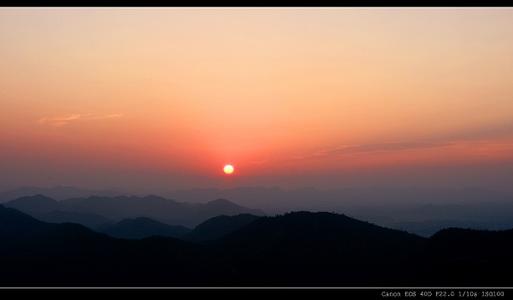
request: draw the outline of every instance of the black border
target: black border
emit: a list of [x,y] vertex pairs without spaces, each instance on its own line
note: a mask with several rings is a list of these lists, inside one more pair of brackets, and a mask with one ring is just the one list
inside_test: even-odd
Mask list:
[[[90,288],[67,289],[49,288],[42,289],[26,288],[0,289],[0,298],[11,299],[15,297],[25,296],[29,299],[49,298],[54,299],[68,299],[82,296],[86,299],[92,299],[96,296],[114,297],[113,299],[126,296],[138,298],[142,296],[152,299],[173,296],[177,299],[190,299],[191,296],[204,298],[219,297],[226,299],[256,298],[261,299],[270,296],[292,297],[299,296],[307,299],[317,297],[333,299],[391,299],[442,299],[434,297],[383,297],[382,293],[389,291],[417,291],[431,291],[434,295],[436,291],[447,291],[449,288],[418,288],[400,289],[391,287],[379,289],[354,288],[336,289],[296,289],[292,288],[282,289],[251,288],[245,289],[202,288],[168,289],[114,289],[104,288],[100,289]],[[199,7],[318,7],[477,7],[513,8],[513,1],[501,0],[247,0],[243,1],[224,0],[102,0],[0,0],[0,9],[19,7],[31,8],[36,7]],[[513,296],[513,288],[503,289],[499,288],[495,290],[504,291],[505,297],[496,299],[508,299]],[[452,289],[456,291],[463,290],[481,291],[486,289],[477,288]]]
[[[21,288],[4,290],[0,289],[0,297],[7,299],[21,298],[26,299],[74,299],[83,297],[83,299],[94,299],[98,296],[105,297],[109,299],[122,299],[121,296],[130,299],[234,299],[240,300],[261,299],[280,297],[284,299],[325,299],[443,299],[484,299],[481,295],[481,291],[488,291],[493,290],[503,292],[505,297],[495,297],[487,299],[510,299],[513,295],[513,289],[509,288],[504,289],[500,288],[487,289],[483,288],[376,288],[370,289],[362,288],[340,289],[331,288],[325,289],[295,289],[291,288],[283,289],[252,288],[246,289],[197,289],[193,288],[179,289],[85,289],[25,289]],[[436,292],[456,293],[453,297],[443,296],[436,296]],[[477,297],[461,296],[462,291],[476,293]],[[420,293],[431,293],[431,296],[424,296]],[[397,296],[389,296],[393,293]]]

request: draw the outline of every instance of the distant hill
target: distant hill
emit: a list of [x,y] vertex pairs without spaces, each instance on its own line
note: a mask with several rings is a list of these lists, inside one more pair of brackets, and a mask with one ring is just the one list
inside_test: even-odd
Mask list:
[[76,198],[60,201],[41,195],[24,197],[7,202],[5,206],[18,209],[42,220],[75,222],[89,227],[100,225],[100,219],[116,221],[133,218],[146,217],[167,224],[174,224],[192,227],[210,218],[220,215],[235,215],[245,213],[257,215],[263,215],[263,211],[243,207],[224,199],[220,199],[201,204],[192,204],[173,200],[151,195],[143,197],[132,196],[104,197],[95,196],[84,198]]
[[41,187],[33,187],[29,186],[27,187],[22,187],[6,191],[0,192],[0,203],[7,202],[19,198],[28,196],[39,195],[37,194],[44,195],[59,201],[71,198],[83,197],[87,197],[95,195],[100,196],[108,196],[110,197],[122,195],[122,193],[106,190],[93,190],[80,188],[69,186]]
[[91,229],[95,229],[99,226],[113,222],[111,220],[97,214],[68,211],[55,210],[47,213],[35,215],[37,219],[47,222],[52,223],[75,223],[80,224],[87,227]]
[[[391,227],[395,229],[403,230],[426,237],[430,237],[441,230],[452,227],[477,229],[484,230],[492,224],[475,222],[470,220],[469,221],[461,220],[434,220],[422,221],[399,222],[390,224],[390,228]],[[509,226],[504,228],[510,228]]]
[[184,239],[188,240],[201,242],[214,240],[220,238],[241,228],[258,219],[260,217],[255,215],[247,214],[239,214],[241,215],[229,216],[224,215],[211,218],[195,227],[194,229],[183,237]]
[[8,202],[4,204],[7,207],[15,208],[16,209],[32,215],[38,215],[48,213],[53,211],[66,209],[63,204],[49,197],[43,195],[37,194],[39,195],[28,196],[22,197]]
[[[359,214],[370,216],[384,214],[395,218],[399,221],[409,221],[402,218],[399,212],[405,213],[404,209],[416,208],[425,204],[439,205],[444,206],[448,204],[467,204],[472,203],[485,208],[492,203],[503,203],[512,205],[513,194],[480,188],[463,188],[407,187],[386,188],[372,187],[325,189],[307,188],[296,188],[286,189],[278,187],[252,186],[223,189],[210,188],[169,191],[163,195],[189,202],[203,202],[207,199],[223,198],[228,199],[236,199],[238,204],[258,208],[270,213],[285,213],[291,211],[332,211],[354,215]],[[457,214],[457,211],[445,212],[450,215]],[[494,208],[489,206],[488,211]]]
[[110,220],[102,216],[96,214],[71,211],[67,210],[69,209],[64,203],[42,195],[35,195],[33,196],[28,196],[19,198],[8,202],[4,204],[7,207],[14,208],[31,215],[39,220],[51,223],[64,223],[68,222],[80,224],[90,228],[94,228],[102,224],[110,222]]
[[97,231],[102,232],[111,236],[119,238],[136,239],[140,239],[155,236],[174,237],[179,238],[190,232],[190,229],[183,226],[174,226],[166,224],[148,218],[141,217],[133,219],[125,219],[115,224],[103,225],[97,228]]
[[391,228],[408,230],[410,232],[428,236],[439,230],[451,225],[480,229],[484,228],[497,230],[513,228],[513,194],[484,188],[469,187],[465,188],[425,187],[353,187],[330,189],[302,188],[291,188],[287,189],[276,187],[252,186],[254,187],[237,187],[225,189],[193,189],[170,191],[163,194],[182,201],[203,203],[207,199],[223,198],[236,200],[237,204],[264,210],[268,215],[281,214],[292,211],[326,211],[345,214],[383,226]]
[[68,210],[97,214],[115,220],[121,220],[126,218],[147,217],[163,223],[172,224],[179,224],[185,226],[192,227],[212,217],[220,215],[234,215],[244,213],[259,215],[264,215],[261,211],[240,206],[227,200],[216,200],[202,204],[191,204],[151,195],[143,197],[128,196],[112,197],[94,197],[70,199],[61,202],[66,206]]
[[211,211],[215,211],[220,213],[215,216],[220,215],[235,215],[243,213],[252,213],[257,215],[261,215],[265,214],[262,211],[254,209],[250,209],[243,207],[228,200],[224,199],[217,199],[208,202],[204,204],[194,204],[198,211],[198,214],[204,216],[211,215]]

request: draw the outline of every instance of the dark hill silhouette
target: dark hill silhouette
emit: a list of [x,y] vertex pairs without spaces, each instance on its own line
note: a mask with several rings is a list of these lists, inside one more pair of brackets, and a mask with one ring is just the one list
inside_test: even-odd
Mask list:
[[243,213],[249,213],[259,215],[264,215],[261,211],[240,206],[226,200],[209,202],[205,204],[193,204],[175,201],[156,196],[136,197],[122,196],[124,197],[93,197],[72,199],[61,201],[67,206],[69,210],[92,213],[104,216],[111,219],[118,220],[127,218],[146,217],[168,224],[178,224],[192,227],[212,217],[220,215],[231,215]]
[[[93,196],[85,198],[74,198],[62,201],[58,201],[42,195],[24,197],[5,203],[5,206],[18,209],[39,219],[58,222],[64,221],[77,223],[87,226],[97,226],[100,218],[117,221],[129,218],[146,217],[167,224],[177,224],[192,227],[210,218],[220,215],[235,215],[243,213],[248,213],[258,215],[264,215],[261,211],[240,206],[227,200],[221,199],[208,202],[204,204],[192,204],[173,200],[151,195],[143,197],[131,196],[107,197]],[[56,211],[60,213],[49,214]]]
[[224,278],[217,273],[223,271],[223,264],[219,263],[217,258],[212,256],[211,251],[206,251],[200,246],[172,238],[151,238],[139,240],[130,240],[118,239],[90,230],[83,226],[71,223],[57,224],[42,222],[16,210],[0,206],[0,266],[0,286],[129,286],[133,285],[154,286],[171,286],[215,284],[217,278]]
[[13,208],[6,208],[0,205],[0,238],[10,240],[17,240],[36,235],[49,229],[52,225],[47,223],[42,222]]
[[193,230],[183,237],[183,238],[188,240],[202,242],[214,240],[224,236],[232,232],[245,226],[259,218],[259,216],[248,214],[241,214],[234,216],[226,216],[224,215],[211,218],[195,227]]
[[44,214],[34,215],[39,220],[51,223],[75,223],[80,224],[87,227],[91,229],[95,229],[99,226],[112,222],[111,220],[99,215],[90,213],[82,213],[78,212],[68,211],[55,210]]
[[38,194],[39,195],[28,196],[19,198],[8,202],[4,204],[6,207],[10,207],[25,212],[29,214],[35,214],[37,215],[51,212],[56,210],[60,210],[65,207],[59,202],[51,198]]
[[240,206],[228,200],[224,199],[217,199],[207,202],[203,207],[208,210],[210,209],[223,210],[227,212],[236,213],[240,208]]
[[7,207],[15,208],[32,216],[39,220],[51,223],[64,223],[68,222],[80,224],[92,228],[110,222],[110,220],[102,216],[96,214],[70,211],[67,210],[67,206],[63,203],[42,195],[36,195],[32,196],[22,197],[8,202],[4,204]]
[[133,219],[126,219],[114,224],[103,225],[97,228],[98,231],[102,232],[114,237],[132,239],[140,239],[152,236],[177,237],[181,237],[190,232],[190,229],[183,226],[174,226],[166,224],[148,218],[140,217]]
[[16,210],[0,206],[0,285],[5,286],[202,286],[448,286],[511,286],[513,281],[510,271],[513,266],[513,231],[481,231],[457,229],[444,230],[427,239],[401,231],[384,228],[339,214],[299,212],[273,217],[261,217],[218,239],[204,244],[197,244],[173,238],[155,237],[138,240],[119,239],[95,232],[77,224],[53,224],[40,221]]
[[428,237],[441,229],[449,227],[461,227],[465,228],[502,230],[513,228],[513,194],[481,188],[417,187],[353,187],[329,189],[303,188],[295,188],[285,189],[278,187],[249,186],[223,189],[210,188],[206,189],[192,189],[161,192],[166,196],[189,202],[203,202],[207,199],[223,198],[233,200],[239,205],[262,209],[269,215],[280,214],[292,211],[327,211],[345,214],[383,226],[406,231]]
[[362,282],[369,284],[405,284],[413,280],[414,274],[409,266],[415,261],[422,247],[425,243],[425,239],[405,232],[384,228],[342,215],[327,213],[296,212],[274,217],[262,217],[242,228],[216,241],[215,245],[222,248],[224,253],[237,259],[237,263],[244,263],[238,269],[243,272],[239,277],[244,285],[242,278],[248,278],[250,282],[257,282],[262,285],[312,284],[317,285],[357,285]]
[[450,228],[439,231],[430,238],[425,251],[424,260],[426,264],[426,276],[424,280],[425,284],[441,282],[447,286],[453,286],[461,284],[477,286],[511,286],[513,282],[510,270],[513,269],[513,259],[511,253],[513,253],[513,230],[495,231],[488,231],[468,229]]
[[46,195],[46,196],[59,201],[71,198],[84,197],[88,197],[93,195],[104,196],[108,196],[112,197],[124,194],[115,191],[103,190],[94,190],[81,188],[70,186],[37,187],[33,186],[26,186],[10,190],[0,192],[0,203],[2,203],[23,197],[31,196],[40,194],[41,195]]

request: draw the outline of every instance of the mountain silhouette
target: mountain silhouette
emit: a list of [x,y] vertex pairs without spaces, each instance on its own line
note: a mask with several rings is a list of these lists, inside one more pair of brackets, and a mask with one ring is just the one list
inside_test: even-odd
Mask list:
[[229,216],[224,215],[211,218],[195,227],[194,229],[182,238],[193,241],[202,242],[214,240],[218,239],[243,227],[254,221],[260,217],[254,215],[248,214],[239,214],[241,215]]
[[37,215],[63,209],[64,207],[61,203],[49,197],[39,194],[35,195],[23,197],[10,201],[4,204],[6,207],[10,207],[25,212],[29,214],[33,214]]
[[[452,228],[440,231],[430,238],[424,238],[402,231],[385,228],[340,214],[328,213],[294,212],[272,217],[259,217],[235,230],[207,243],[196,243],[168,237],[154,237],[135,240],[114,238],[73,223],[54,224],[43,222],[17,210],[0,206],[0,285],[5,286],[476,286],[510,286],[513,282],[510,271],[513,267],[513,230],[501,231],[483,231]],[[223,217],[206,223],[218,223]],[[240,215],[226,220],[237,220]]]
[[[235,215],[245,213],[263,215],[261,211],[240,206],[227,200],[221,199],[208,202],[204,204],[193,204],[176,201],[152,195],[143,197],[130,196],[108,197],[93,196],[85,198],[74,198],[61,201],[57,201],[43,195],[24,197],[7,202],[4,206],[15,208],[42,220],[74,222],[87,226],[97,226],[101,218],[113,221],[119,221],[130,218],[145,217],[167,224],[177,224],[192,227],[210,218],[220,215]],[[60,213],[48,214],[56,211]]]
[[126,196],[118,197],[93,197],[73,199],[62,201],[70,210],[97,214],[115,220],[121,220],[126,218],[147,217],[163,223],[172,224],[178,224],[190,227],[194,226],[212,217],[225,214],[230,215],[243,213],[264,214],[260,211],[248,208],[237,205],[226,200],[209,202],[205,204],[193,204],[175,201],[157,196],[150,195],[145,197],[130,197]]
[[102,232],[114,237],[132,239],[140,239],[152,236],[177,237],[181,237],[188,233],[190,229],[183,226],[174,226],[166,224],[144,217],[140,217],[133,219],[125,219],[115,224],[103,225],[97,228],[98,231]]
[[202,207],[207,210],[211,210],[213,209],[218,210],[222,210],[228,213],[237,213],[237,212],[240,208],[240,206],[228,200],[224,199],[217,199],[208,202],[203,206]]
[[[367,284],[390,283],[406,283],[414,278],[409,265],[415,261],[426,239],[409,233],[381,227],[342,215],[329,213],[294,212],[275,217],[262,217],[242,228],[215,241],[215,246],[222,248],[224,254],[235,258],[237,264],[244,263],[237,268],[240,272],[241,284],[253,282],[263,285],[311,284],[318,285],[358,285],[361,281]],[[249,281],[242,281],[242,277]]]
[[429,239],[423,256],[426,267],[425,274],[427,274],[423,280],[426,285],[442,282],[446,286],[464,285],[477,286],[511,286],[513,282],[510,271],[513,267],[513,259],[511,255],[513,251],[513,230],[492,231],[455,228],[448,228],[438,232]]
[[47,230],[53,225],[46,223],[40,221],[34,218],[15,209],[11,208],[6,208],[0,205],[0,238],[9,240],[18,240],[38,234]]
[[129,240],[112,238],[107,235],[95,232],[81,225],[69,223],[53,224],[40,221],[17,210],[0,206],[0,266],[0,286],[130,286],[134,285],[151,286],[178,286],[216,284],[219,272],[223,270],[223,265],[218,263],[218,259],[198,245],[171,238],[150,238],[139,240]]
[[71,186],[38,187],[31,186],[27,186],[6,191],[0,192],[0,203],[6,202],[23,197],[31,196],[36,195],[45,195],[51,198],[59,201],[71,198],[88,197],[93,195],[114,197],[113,196],[123,195],[122,193],[106,190],[94,190],[79,188]]
[[305,188],[293,188],[285,189],[278,187],[252,186],[221,189],[211,188],[188,189],[163,192],[163,195],[183,201],[194,203],[203,202],[207,199],[223,198],[236,200],[239,205],[261,209],[269,215],[280,214],[292,211],[326,211],[345,214],[383,226],[422,235],[427,237],[444,228],[452,226],[467,228],[503,230],[513,228],[513,193],[509,192],[504,192],[481,188],[437,187],[354,187],[327,189]]
[[33,195],[19,198],[8,202],[4,204],[7,207],[14,208],[31,215],[39,220],[51,223],[64,223],[68,222],[80,224],[90,228],[94,228],[102,224],[110,222],[110,220],[100,215],[85,212],[67,211],[68,207],[64,203],[42,195]]
[[111,220],[97,214],[68,211],[55,210],[47,213],[34,215],[39,220],[51,223],[75,223],[80,224],[89,228],[94,229],[102,225],[107,224],[112,222]]

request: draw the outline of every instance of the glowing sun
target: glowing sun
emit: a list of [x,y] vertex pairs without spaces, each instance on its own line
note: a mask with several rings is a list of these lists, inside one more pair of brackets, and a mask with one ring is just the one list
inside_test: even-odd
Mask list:
[[234,165],[228,164],[224,166],[223,171],[225,174],[229,175],[233,173],[234,171],[234,167],[232,166]]

